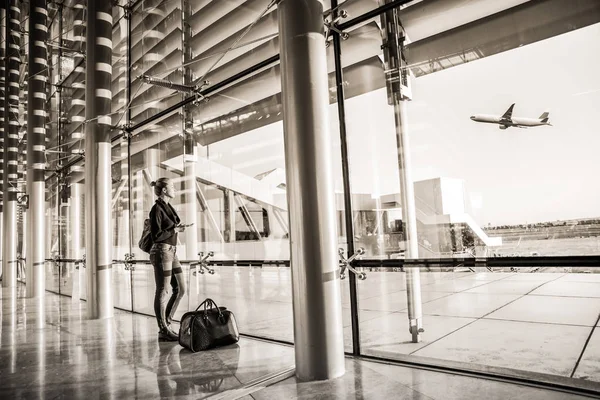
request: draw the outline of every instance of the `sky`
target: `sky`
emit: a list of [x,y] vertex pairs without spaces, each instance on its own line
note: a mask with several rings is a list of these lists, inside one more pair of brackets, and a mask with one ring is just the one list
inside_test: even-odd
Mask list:
[[[412,87],[413,99],[407,105],[413,181],[442,177],[457,178],[464,181],[466,198],[471,214],[480,225],[520,224],[567,219],[600,217],[600,131],[598,120],[600,113],[600,75],[596,71],[600,62],[600,52],[592,50],[592,45],[600,36],[600,23],[542,41],[414,79]],[[377,195],[399,192],[394,117],[393,108],[387,104],[386,89],[380,89],[346,100],[346,120],[352,189],[354,193]],[[285,168],[282,123],[278,122],[210,146],[211,159],[251,176],[276,168]],[[545,111],[550,111],[550,121],[554,126],[500,130],[497,125],[476,123],[468,118],[475,114],[502,115],[512,103],[516,103],[512,116],[537,118]],[[330,127],[332,134],[332,158],[336,192],[342,192],[341,165],[337,104],[330,105]]]
[[[415,79],[413,83],[413,99],[408,106],[413,176],[417,180],[440,176],[464,179],[474,216],[480,224],[504,224],[547,221],[576,218],[600,217],[600,131],[598,120],[600,113],[600,52],[592,48],[600,36],[600,23],[591,26],[469,63]],[[552,127],[500,130],[497,125],[476,123],[468,118],[474,114],[502,115],[512,103],[516,103],[512,116],[537,118],[545,111],[549,111]]]

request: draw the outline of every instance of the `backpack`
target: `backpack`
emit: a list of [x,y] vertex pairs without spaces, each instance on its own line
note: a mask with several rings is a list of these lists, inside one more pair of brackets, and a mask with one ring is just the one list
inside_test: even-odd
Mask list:
[[150,253],[151,247],[152,249],[153,241],[151,235],[151,223],[149,218],[148,218],[144,220],[144,225],[142,235],[138,243],[139,248],[143,251],[147,253]]

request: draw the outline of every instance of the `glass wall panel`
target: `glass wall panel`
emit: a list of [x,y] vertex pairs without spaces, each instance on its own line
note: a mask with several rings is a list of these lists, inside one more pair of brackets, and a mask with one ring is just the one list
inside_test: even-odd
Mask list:
[[[59,254],[60,230],[59,226],[60,222],[58,216],[58,209],[57,205],[58,201],[58,179],[54,178],[47,181],[48,193],[46,203],[46,237],[50,239],[46,242],[46,255],[48,260],[57,258]],[[60,269],[60,264],[51,261],[46,262],[46,289],[59,293]]]
[[133,265],[128,263],[130,248],[130,225],[129,184],[127,142],[126,140],[119,140],[113,143],[112,154],[112,190],[111,199],[113,231],[112,230],[113,244],[113,279],[114,296],[113,304],[117,307],[124,309],[132,309],[131,273]]
[[[181,114],[175,114],[157,124],[149,126],[142,132],[134,136],[131,142],[131,189],[133,219],[131,223],[135,246],[131,246],[136,259],[148,262],[138,263],[132,272],[133,304],[134,311],[154,315],[154,303],[155,285],[154,270],[149,261],[149,255],[141,251],[137,246],[137,242],[142,233],[144,220],[147,218],[156,198],[153,193],[150,183],[161,177],[169,177],[175,185],[176,197],[169,202],[174,208],[185,224],[184,199],[182,188],[182,171],[171,167],[170,160],[181,156],[183,151],[183,142],[181,136]],[[184,261],[186,248],[184,242],[185,234],[178,234],[178,241],[177,254],[180,260]],[[182,313],[187,311],[188,298],[186,293],[180,304],[175,319],[179,319]],[[185,278],[189,275],[187,264],[182,263]]]
[[[517,267],[490,268],[484,257],[507,256],[597,255],[600,185],[589,175],[600,167],[592,149],[600,144],[594,132],[593,111],[600,106],[596,91],[600,83],[594,70],[595,56],[586,44],[600,33],[600,24],[586,26],[581,17],[582,9],[547,10],[543,4],[517,8],[424,40],[402,44],[403,25],[410,38],[410,14],[388,13],[349,32],[349,38],[342,43],[350,168],[356,245],[366,248],[366,256],[359,262],[368,278],[358,283],[361,344],[363,354],[402,359],[409,354],[425,362],[456,361],[475,369],[498,367],[592,380],[600,371],[594,361],[597,322],[600,309],[596,268]],[[414,217],[418,252],[410,253],[411,258],[437,260],[435,265],[393,263],[412,250],[406,240]],[[414,301],[423,307],[421,342],[415,344],[409,330],[409,310]],[[408,296],[408,267],[420,270],[420,283],[415,288],[416,297]],[[407,199],[403,184],[412,185],[414,208]],[[560,76],[560,86],[548,88],[547,81]],[[526,17],[535,11],[549,20],[540,21]],[[565,24],[582,28],[566,33],[561,30]]]

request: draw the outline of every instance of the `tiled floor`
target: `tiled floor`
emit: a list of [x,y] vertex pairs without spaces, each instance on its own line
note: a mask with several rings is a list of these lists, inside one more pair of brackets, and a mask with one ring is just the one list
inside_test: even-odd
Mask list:
[[582,400],[586,398],[562,393],[533,388],[429,371],[412,369],[389,365],[348,359],[346,363],[346,373],[343,377],[329,381],[307,383],[298,381],[295,377],[250,394],[256,400],[304,399],[308,400],[339,399],[368,399],[459,400],[479,399],[494,400]]
[[[600,355],[599,330],[592,331],[600,315],[600,274],[567,273],[560,267],[548,272],[524,273],[498,272],[421,272],[424,331],[421,344],[411,343],[408,327],[407,300],[405,274],[400,272],[367,272],[367,280],[357,282],[361,350],[364,354],[392,358],[410,354],[444,360],[478,363],[484,366],[507,367],[522,370],[577,377],[600,382]],[[215,267],[215,275],[191,275],[186,296],[177,312],[179,316],[208,296],[235,311],[241,331],[248,334],[293,342],[290,269],[285,267],[248,268],[244,267]],[[151,314],[154,286],[150,266],[139,265],[133,273],[133,283],[128,282],[129,273],[116,269],[115,274],[115,291],[125,306],[133,291],[135,310]],[[352,341],[348,279],[341,282],[345,349],[351,351]]]
[[[156,339],[156,324],[154,318],[116,310],[115,318],[107,320],[86,320],[86,303],[49,293],[45,297],[44,313],[40,312],[35,300],[23,298],[24,289],[21,285],[16,303],[12,302],[8,290],[2,289],[2,324],[0,334],[0,399],[200,399],[218,396],[222,399],[264,400],[269,399],[438,399],[442,400],[465,399],[582,400],[586,398],[541,389],[360,360],[346,359],[346,375],[333,380],[316,382],[299,382],[294,376],[268,386],[255,384],[262,377],[288,369],[294,362],[293,347],[242,338],[237,345],[191,354],[175,343],[159,343]],[[597,359],[586,360],[586,367],[599,363]],[[407,316],[398,313],[398,322]],[[440,325],[452,325],[447,321],[440,321]],[[595,350],[600,343],[594,342]]]
[[[46,299],[45,316],[37,311],[31,299],[19,299],[15,313],[11,313],[3,290],[2,307],[2,329],[0,333],[0,399],[108,399],[201,398],[219,391],[235,388],[269,373],[277,372],[294,364],[293,348],[255,340],[241,339],[239,344],[215,351],[192,354],[174,342],[157,342],[156,321],[152,318],[116,310],[115,318],[107,320],[86,320],[85,302],[73,302],[68,298],[48,293]],[[41,330],[36,326],[36,320],[46,318],[46,324]]]

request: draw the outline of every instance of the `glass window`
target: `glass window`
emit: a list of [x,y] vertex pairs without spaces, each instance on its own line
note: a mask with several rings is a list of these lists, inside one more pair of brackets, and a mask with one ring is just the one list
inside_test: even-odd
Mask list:
[[[593,363],[595,349],[586,340],[597,341],[595,330],[600,306],[596,292],[599,283],[594,268],[521,267],[507,263],[501,269],[485,265],[493,256],[536,256],[597,255],[600,184],[591,176],[600,166],[595,150],[599,143],[595,133],[594,112],[600,105],[597,93],[600,82],[595,70],[597,54],[589,51],[589,45],[600,33],[600,25],[584,17],[588,4],[571,8],[563,3],[528,3],[494,14],[479,15],[487,9],[449,8],[445,15],[459,12],[476,17],[458,27],[432,26],[444,32],[426,31],[410,9],[391,11],[350,31],[348,39],[341,43],[354,227],[357,245],[366,248],[366,255],[359,263],[368,278],[358,283],[361,351],[366,354],[404,360],[408,354],[424,362],[463,362],[464,368],[483,370],[493,367],[587,379],[599,370]],[[422,330],[418,343],[409,331],[409,325],[417,321]],[[429,2],[417,2],[414,10],[427,9]],[[409,259],[429,259],[429,264]],[[413,263],[398,262],[397,257]]]

